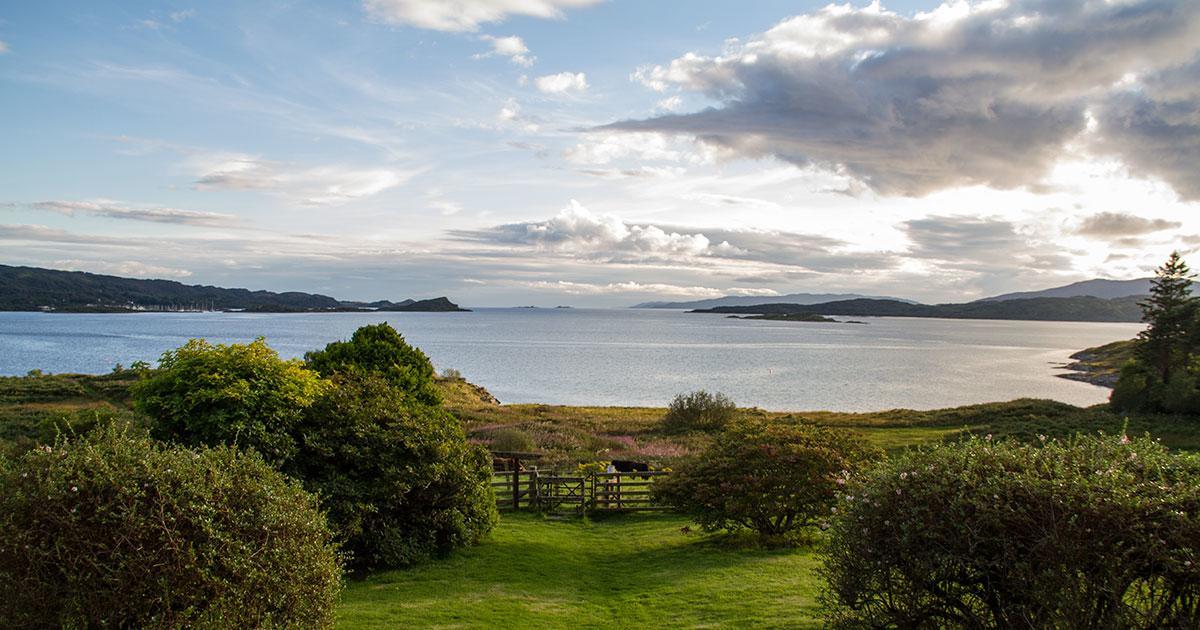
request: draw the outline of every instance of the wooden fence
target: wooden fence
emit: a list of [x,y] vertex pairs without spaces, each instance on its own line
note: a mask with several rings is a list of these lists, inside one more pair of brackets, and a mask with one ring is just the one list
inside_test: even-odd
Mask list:
[[494,472],[492,482],[498,508],[503,511],[526,509],[545,511],[603,512],[608,511],[661,511],[669,508],[655,504],[652,500],[652,485],[657,477],[669,474],[669,471],[650,471],[603,473],[591,473],[584,475],[563,475],[532,470]]

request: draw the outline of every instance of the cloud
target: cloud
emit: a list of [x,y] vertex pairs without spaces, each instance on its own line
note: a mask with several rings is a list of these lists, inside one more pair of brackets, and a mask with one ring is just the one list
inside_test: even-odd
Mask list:
[[511,15],[526,16],[548,19],[561,19],[564,10],[588,7],[598,4],[604,0],[363,0],[363,7],[371,18],[389,24],[414,26],[427,29],[455,32],[476,31],[482,24],[503,21]]
[[1116,239],[1142,235],[1182,227],[1182,222],[1160,219],[1150,219],[1124,213],[1102,212],[1085,218],[1076,229],[1077,234],[1104,239]]
[[10,52],[10,48],[8,44],[0,39],[0,54],[5,54]]
[[585,92],[589,86],[587,82],[585,73],[562,72],[557,74],[547,75],[539,77],[534,80],[535,85],[539,91],[549,94],[565,94],[573,92]]
[[558,254],[570,258],[634,264],[705,264],[723,261],[730,264],[747,263],[785,266],[813,271],[846,271],[887,269],[897,265],[896,255],[884,252],[845,252],[846,243],[830,237],[765,230],[742,230],[715,228],[701,228],[628,222],[615,215],[593,213],[577,201],[573,200],[553,218],[542,221],[506,224],[478,230],[463,230],[450,232],[455,239],[498,246],[529,248],[537,252]]
[[1147,76],[1133,82],[1126,89],[1111,95],[1093,111],[1097,124],[1097,139],[1094,146],[1100,151],[1118,156],[1134,173],[1160,177],[1173,187],[1180,197],[1186,200],[1200,200],[1200,124],[1200,57],[1190,64]]
[[89,201],[71,201],[56,200],[35,202],[29,205],[36,209],[56,212],[70,216],[81,214],[102,217],[160,223],[165,223],[209,227],[231,227],[238,223],[237,217],[228,214],[186,210],[167,207],[153,207],[131,206],[117,202],[105,200]]
[[113,262],[100,260],[94,261],[73,259],[53,261],[55,268],[71,271],[83,271],[127,277],[156,278],[185,278],[193,275],[190,270],[150,264],[132,260]]
[[42,225],[16,224],[0,224],[0,240],[15,241],[25,241],[70,244],[99,245],[121,247],[133,247],[139,245],[141,240],[117,238],[95,235],[78,234]]
[[535,291],[546,291],[571,295],[649,294],[667,297],[683,297],[712,298],[730,295],[771,296],[778,295],[776,291],[768,289],[746,288],[735,287],[726,289],[698,286],[685,286],[662,283],[640,283],[635,281],[602,284],[567,281],[525,281],[510,284],[514,286]]
[[1014,223],[1006,220],[983,217],[939,216],[931,216],[907,221],[901,225],[911,244],[909,252],[912,257],[931,259],[952,265],[972,266],[981,264],[996,265],[1007,265],[1018,262],[1016,258],[1029,252],[1030,248],[1026,238],[1019,234]]
[[193,157],[188,164],[198,173],[194,184],[198,190],[226,189],[231,190],[261,190],[285,196],[309,206],[337,205],[361,198],[372,196],[405,183],[415,172],[379,168],[362,169],[333,165],[305,167],[270,161],[244,154],[207,154]]
[[[702,93],[718,104],[700,111],[612,123],[606,129],[686,134],[751,158],[772,157],[799,165],[813,164],[849,174],[880,194],[918,196],[942,189],[974,185],[1013,188],[1038,184],[1064,152],[1064,146],[1088,130],[1088,112],[1116,91],[1126,92],[1124,101],[1108,102],[1100,126],[1111,130],[1108,147],[1147,172],[1160,174],[1185,195],[1200,195],[1200,176],[1193,166],[1200,142],[1195,122],[1195,89],[1170,97],[1150,88],[1151,108],[1123,85],[1129,75],[1148,76],[1193,60],[1200,48],[1200,3],[1186,0],[1131,0],[1120,2],[1013,0],[1009,2],[953,3],[910,17],[884,10],[877,2],[862,8],[838,4],[782,21],[768,31],[744,41],[732,41],[721,55],[710,56],[688,53],[664,65],[640,67],[630,78],[656,91],[683,90]],[[1180,71],[1174,76],[1198,86],[1192,73]],[[1131,135],[1144,140],[1125,150],[1120,147]],[[1173,150],[1155,154],[1153,140]]]
[[490,52],[473,55],[473,59],[481,59],[496,56],[508,57],[512,63],[524,67],[531,67],[536,61],[536,57],[531,54],[523,39],[517,36],[499,37],[488,35],[482,35],[479,40],[491,43],[492,48]]

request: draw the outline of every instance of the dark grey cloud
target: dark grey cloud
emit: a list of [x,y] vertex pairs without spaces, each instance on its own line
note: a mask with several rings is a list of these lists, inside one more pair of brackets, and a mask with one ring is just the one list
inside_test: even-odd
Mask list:
[[[616,122],[604,129],[686,134],[750,157],[770,156],[801,165],[814,164],[841,169],[882,194],[921,195],[948,187],[979,184],[1008,188],[1037,185],[1071,140],[1087,129],[1087,112],[1129,76],[1153,74],[1189,62],[1200,48],[1200,2],[1189,0],[1130,0],[1122,3],[1091,0],[1015,0],[1004,5],[976,5],[966,17],[949,19],[941,8],[931,16],[909,18],[871,6],[859,10],[839,4],[786,20],[767,32],[712,58],[690,54],[667,65],[640,69],[633,77],[656,90],[679,88],[702,92],[720,104],[698,112]],[[1164,100],[1153,111],[1117,102],[1106,118],[1146,120],[1142,134],[1154,138],[1161,129],[1150,121],[1166,121],[1184,134],[1174,136],[1174,154],[1163,157],[1134,145],[1126,155],[1147,172],[1164,176],[1186,197],[1200,191],[1200,174],[1185,167],[1200,146],[1193,109],[1162,107]],[[1194,76],[1179,74],[1196,87]],[[1194,89],[1181,99],[1195,99]]]
[[1125,213],[1101,212],[1085,218],[1076,229],[1077,234],[1104,239],[1118,239],[1132,237],[1181,227],[1181,222],[1162,219],[1151,219]]
[[1100,150],[1117,155],[1137,174],[1159,177],[1171,185],[1182,199],[1200,200],[1200,57],[1189,64],[1145,77],[1126,90],[1112,95],[1093,111],[1099,126],[1096,145]]

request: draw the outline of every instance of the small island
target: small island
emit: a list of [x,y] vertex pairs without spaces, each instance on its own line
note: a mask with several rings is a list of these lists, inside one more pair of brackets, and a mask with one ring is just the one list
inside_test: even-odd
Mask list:
[[745,316],[731,315],[727,318],[734,319],[758,320],[781,321],[839,323],[839,321],[832,318],[812,313],[774,313],[770,314],[752,315]]

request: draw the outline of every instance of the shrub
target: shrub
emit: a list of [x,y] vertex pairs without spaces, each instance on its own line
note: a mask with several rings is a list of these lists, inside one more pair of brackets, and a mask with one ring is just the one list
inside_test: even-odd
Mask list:
[[396,330],[386,323],[362,326],[354,332],[350,340],[330,343],[322,350],[306,353],[305,359],[311,368],[326,377],[341,373],[363,375],[372,373],[381,375],[394,386],[419,403],[435,405],[441,403],[441,398],[435,384],[433,367],[427,356],[418,349],[408,344]]
[[670,432],[720,430],[734,418],[737,408],[734,402],[722,393],[711,394],[704,389],[686,394],[679,394],[673,399],[663,420],[663,428]]
[[765,537],[786,537],[815,522],[817,518],[826,515],[848,475],[864,463],[880,454],[851,433],[804,423],[769,422],[744,420],[729,427],[707,450],[682,462],[672,475],[658,479],[653,487],[656,499],[690,515],[705,530],[748,528]]
[[490,450],[494,451],[515,452],[530,452],[536,450],[536,442],[528,432],[513,428],[500,428],[489,432],[483,436],[489,441]]
[[859,483],[851,483],[837,507],[824,557],[825,599],[832,625],[844,627],[987,628],[1095,627],[1110,628],[1197,627],[1200,623],[1200,460],[1171,454],[1154,441],[1099,436],[1031,444],[980,439],[910,451],[872,471]]
[[154,436],[188,445],[235,444],[256,449],[270,462],[277,464],[293,456],[296,448],[293,429],[305,412],[326,386],[317,374],[308,370],[297,360],[283,360],[260,338],[247,345],[214,345],[195,339],[161,357],[159,371],[132,386],[136,408],[151,417]]
[[491,486],[491,459],[484,449],[468,443],[458,420],[439,407],[416,404],[378,375],[345,375],[335,377],[335,387],[310,409],[298,433],[301,442],[299,455],[283,467],[285,471],[303,480],[305,487],[318,494],[355,569],[400,567],[476,542],[493,528],[498,519]]
[[194,451],[165,447],[147,438],[132,437],[115,428],[105,428],[83,439],[66,440],[25,453],[19,460],[0,464],[0,601],[0,625],[7,627],[329,627],[340,584],[340,569],[329,530],[312,497],[266,465],[258,456],[226,447]]

